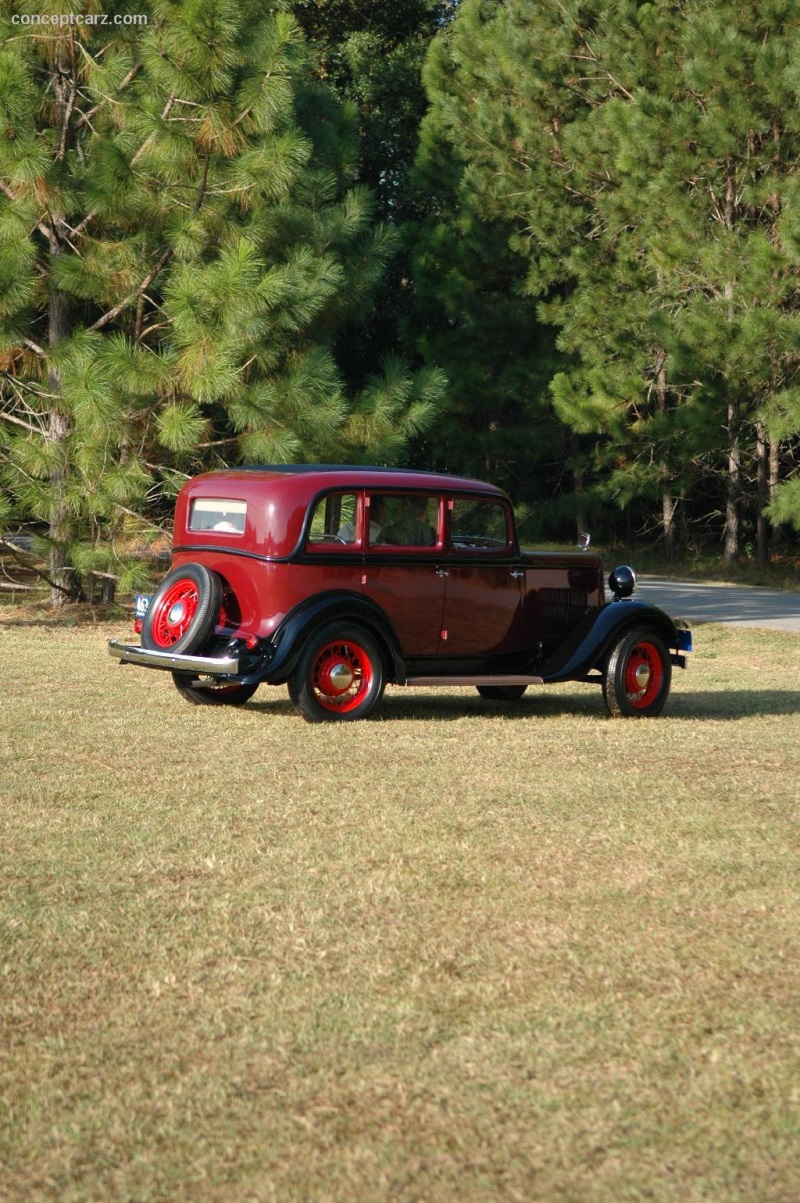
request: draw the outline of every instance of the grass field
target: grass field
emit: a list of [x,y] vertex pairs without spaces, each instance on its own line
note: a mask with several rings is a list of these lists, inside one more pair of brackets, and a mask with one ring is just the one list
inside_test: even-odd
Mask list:
[[797,1202],[800,1197],[800,739],[800,638],[790,634],[700,626],[690,669],[676,675],[673,697],[662,719],[626,722],[606,719],[598,691],[578,685],[534,690],[513,708],[482,702],[474,691],[388,691],[379,718],[354,725],[309,727],[291,710],[285,690],[261,689],[241,711],[191,707],[180,700],[167,675],[116,665],[105,653],[106,638],[130,632],[129,624],[49,625],[0,620],[0,840],[0,1006],[0,1199],[78,1201],[453,1203]]

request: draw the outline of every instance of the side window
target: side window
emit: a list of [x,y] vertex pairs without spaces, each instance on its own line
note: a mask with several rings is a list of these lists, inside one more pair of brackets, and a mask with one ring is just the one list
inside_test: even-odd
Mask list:
[[492,551],[507,550],[509,543],[509,531],[505,507],[500,501],[463,498],[455,498],[451,514],[451,541],[454,550],[488,550]]
[[413,547],[434,547],[438,540],[437,530],[438,522],[438,496],[415,494],[396,495],[384,494],[371,497],[370,514],[370,543],[374,546]]
[[312,514],[308,538],[308,545],[325,545],[331,547],[356,544],[358,532],[358,495],[354,493],[338,493],[327,495],[318,501]]

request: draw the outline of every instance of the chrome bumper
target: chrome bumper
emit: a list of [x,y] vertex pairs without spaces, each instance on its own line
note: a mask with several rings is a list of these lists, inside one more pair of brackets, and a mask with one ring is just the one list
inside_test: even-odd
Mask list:
[[238,656],[227,656],[213,657],[197,655],[185,655],[162,651],[147,650],[137,645],[128,645],[115,640],[110,640],[108,646],[109,654],[118,661],[158,669],[216,676],[239,675],[240,665]]

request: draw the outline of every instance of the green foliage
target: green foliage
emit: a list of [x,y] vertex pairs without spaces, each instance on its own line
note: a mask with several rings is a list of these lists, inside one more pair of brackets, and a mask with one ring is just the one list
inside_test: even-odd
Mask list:
[[409,439],[419,440],[430,431],[443,406],[448,381],[441,369],[426,369],[412,376],[405,362],[390,357],[382,365],[382,371],[368,379],[347,422],[346,438],[354,446],[356,462],[393,463]]
[[774,523],[788,523],[800,532],[800,476],[795,475],[783,483],[774,501],[770,503],[768,510],[769,516]]
[[552,334],[537,318],[535,300],[525,294],[527,259],[517,244],[524,230],[518,215],[498,212],[491,202],[484,178],[476,172],[469,143],[471,121],[482,125],[481,106],[491,109],[494,102],[486,72],[495,51],[474,20],[475,12],[464,6],[453,23],[432,44],[424,76],[430,107],[422,126],[414,183],[426,217],[409,231],[416,303],[405,329],[426,362],[441,365],[450,380],[452,398],[440,424],[424,445],[425,456],[439,467],[492,477],[522,502],[543,502],[552,488],[552,476],[536,468],[565,460],[567,431],[553,416],[546,387],[559,362]]
[[[583,439],[585,473],[590,472],[600,494],[651,498],[686,495],[711,473],[729,483],[717,489],[717,505],[727,505],[726,530],[733,523],[754,462],[759,427],[796,437],[800,423],[784,424],[786,389],[794,389],[798,371],[796,165],[800,144],[795,0],[758,7],[704,0],[682,5],[639,4],[631,0],[464,0],[452,25],[433,45],[425,74],[431,105],[423,140],[423,166],[443,178],[447,188],[432,196],[438,236],[447,249],[429,274],[433,282],[448,260],[458,272],[464,253],[487,228],[520,261],[524,287],[514,277],[501,284],[501,295],[520,312],[524,294],[538,301],[537,317],[555,328],[563,362],[551,373],[553,410]],[[468,310],[460,300],[447,312],[451,335]],[[791,470],[792,442],[783,446],[784,472]],[[471,265],[464,274],[468,288],[481,278]]]
[[[426,210],[425,201],[413,184],[412,171],[419,138],[419,128],[427,103],[421,75],[425,56],[434,34],[450,20],[456,6],[446,0],[406,0],[401,4],[377,0],[292,0],[291,8],[306,33],[314,57],[316,78],[344,102],[357,131],[350,167],[356,179],[369,188],[377,215],[388,227],[383,236],[392,241],[393,258],[379,281],[364,279],[372,303],[349,315],[334,346],[349,386],[356,390],[365,387],[368,378],[381,372],[381,363],[397,355],[417,363],[423,359],[406,324],[416,304],[410,261],[415,229]],[[372,259],[365,257],[361,261],[368,269]]]
[[[140,6],[148,25],[59,25],[42,37],[35,26],[10,23],[30,7],[14,1],[0,25],[0,330],[0,483],[21,513],[49,522],[53,573],[86,566],[76,550],[125,531],[126,509],[158,508],[184,474],[243,458],[325,459],[353,450],[383,454],[387,444],[380,422],[364,423],[365,400],[346,385],[335,355],[343,326],[363,316],[397,240],[375,220],[370,194],[353,184],[355,144],[352,112],[314,81],[304,35],[285,3],[265,7],[254,0],[155,0]],[[405,372],[402,402],[393,409],[395,454],[441,392],[440,383]],[[71,8],[88,19],[95,9],[80,0]]]

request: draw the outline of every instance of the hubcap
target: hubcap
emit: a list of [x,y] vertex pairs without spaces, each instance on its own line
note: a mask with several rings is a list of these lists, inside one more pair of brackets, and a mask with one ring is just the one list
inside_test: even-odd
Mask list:
[[664,671],[660,655],[657,648],[649,642],[643,642],[632,648],[625,670],[625,688],[630,704],[639,710],[645,710],[658,699],[663,685]]
[[170,610],[168,616],[168,622],[173,625],[180,622],[184,614],[184,606],[182,602],[177,602]]
[[327,644],[318,652],[312,671],[312,686],[317,701],[323,708],[336,713],[342,713],[357,709],[368,695],[373,677],[373,670],[368,656],[360,645],[348,639]]
[[342,693],[349,689],[354,679],[354,671],[346,664],[342,662],[334,664],[329,670],[328,674],[328,683],[333,693]]

